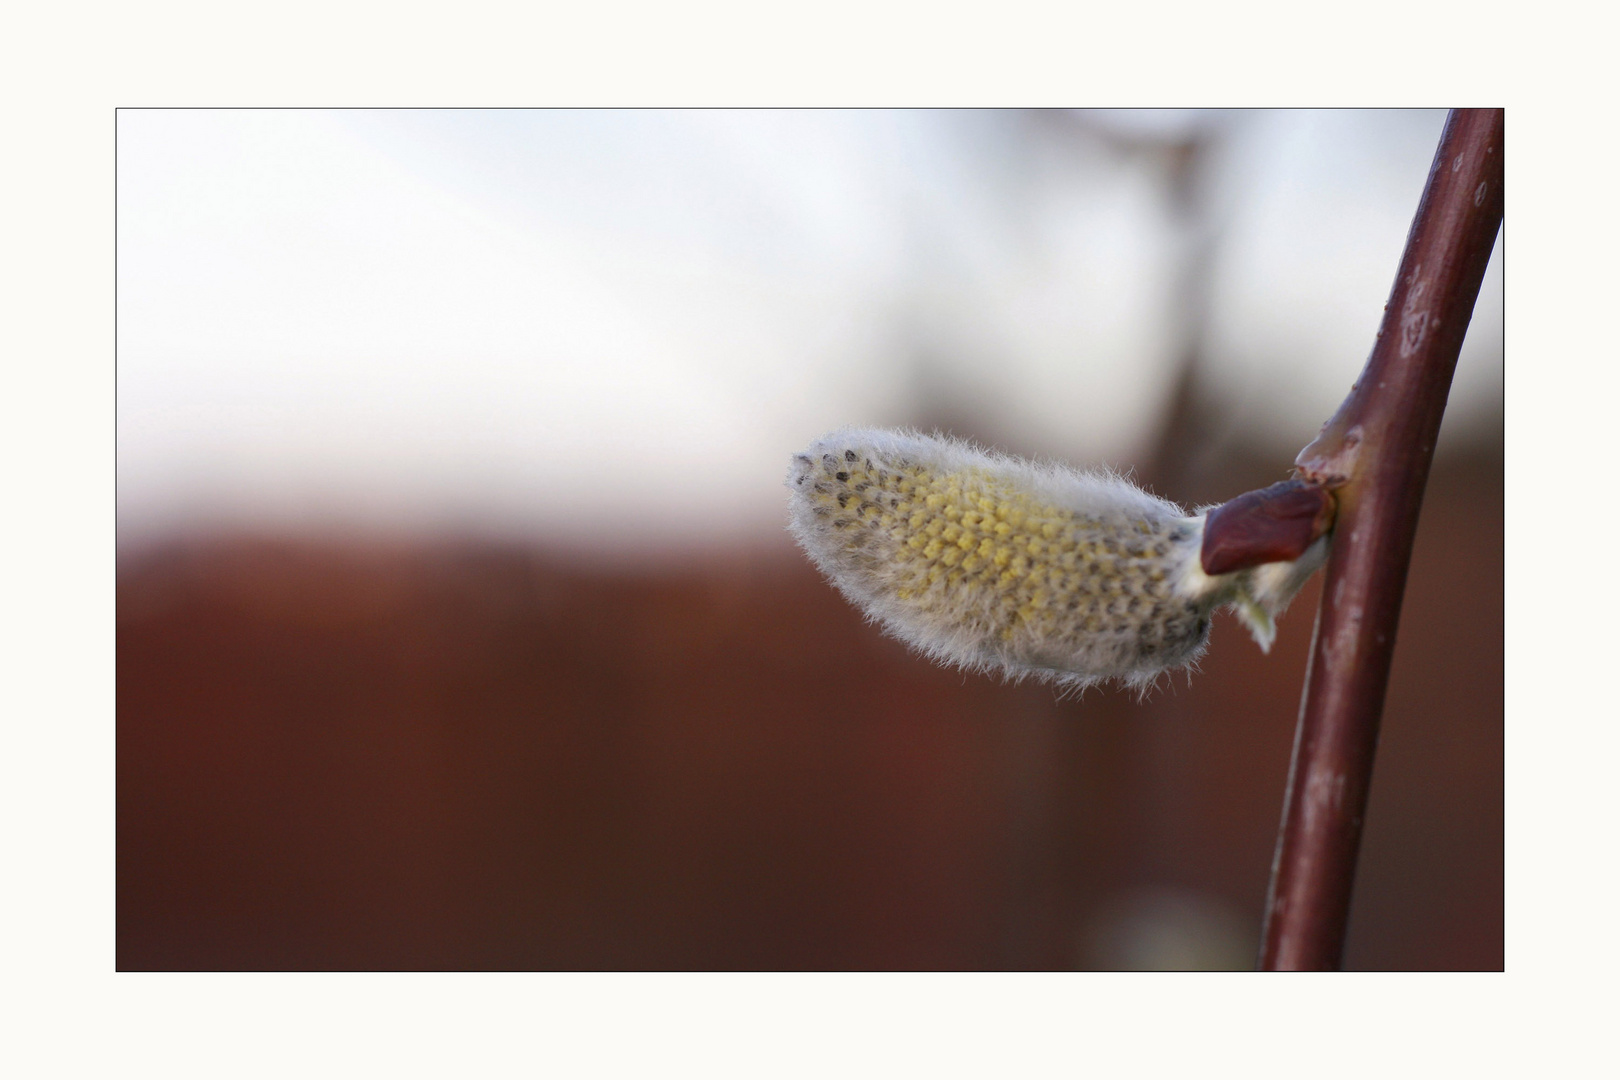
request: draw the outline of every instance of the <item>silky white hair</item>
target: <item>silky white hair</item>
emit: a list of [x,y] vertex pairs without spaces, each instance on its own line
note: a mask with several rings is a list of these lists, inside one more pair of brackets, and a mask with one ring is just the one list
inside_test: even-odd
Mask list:
[[1212,610],[1230,605],[1266,651],[1275,636],[1275,619],[1325,557],[1328,538],[1320,538],[1301,558],[1215,576],[1204,574],[1199,560],[1205,521],[1109,472],[1088,472],[989,452],[964,441],[914,432],[847,428],[823,437],[793,458],[788,478],[791,533],[814,563],[847,598],[891,634],[937,662],[973,671],[994,671],[1014,680],[1031,677],[1075,691],[1109,679],[1142,690],[1168,671],[1194,664],[1207,645]]

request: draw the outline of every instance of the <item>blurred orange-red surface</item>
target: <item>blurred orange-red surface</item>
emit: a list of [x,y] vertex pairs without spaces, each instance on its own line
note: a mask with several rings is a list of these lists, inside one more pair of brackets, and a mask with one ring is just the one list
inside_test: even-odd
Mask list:
[[[509,544],[220,536],[173,540],[124,557],[118,581],[117,963],[120,969],[1039,968],[1248,966],[1253,960],[1316,599],[1314,583],[1286,617],[1270,657],[1223,616],[1200,672],[1148,697],[1096,690],[1079,700],[932,667],[864,623],[786,541],[655,571],[611,571]],[[1345,960],[1353,968],[1499,969],[1503,963],[1503,572],[1501,459],[1443,460],[1430,483],[1401,623]]]

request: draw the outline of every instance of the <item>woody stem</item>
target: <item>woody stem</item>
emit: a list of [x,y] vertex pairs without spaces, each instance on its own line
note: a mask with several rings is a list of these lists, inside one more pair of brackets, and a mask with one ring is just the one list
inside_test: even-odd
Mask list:
[[1334,491],[1337,517],[1306,678],[1266,911],[1260,967],[1267,970],[1320,970],[1340,967],[1355,869],[1399,613],[1421,501],[1455,365],[1503,214],[1503,111],[1455,109],[1448,118],[1409,235],[1378,335],[1364,370],[1337,413],[1295,461],[1299,477]]

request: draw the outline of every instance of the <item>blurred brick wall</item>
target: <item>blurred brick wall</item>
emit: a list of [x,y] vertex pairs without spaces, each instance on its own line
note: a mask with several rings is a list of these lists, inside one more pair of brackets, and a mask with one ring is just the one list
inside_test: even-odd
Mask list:
[[[1053,968],[1097,966],[1243,966],[1252,962],[1316,598],[1314,585],[1296,603],[1269,658],[1222,616],[1201,672],[1141,702],[1112,690],[1061,703],[1048,690],[937,670],[867,627],[786,543],[659,574],[609,574],[515,547],[241,538],[177,541],[123,560],[118,595],[118,967],[156,968]],[[1353,968],[1500,968],[1503,961],[1502,467],[1498,456],[1439,464],[1426,502],[1396,653],[1346,959]]]

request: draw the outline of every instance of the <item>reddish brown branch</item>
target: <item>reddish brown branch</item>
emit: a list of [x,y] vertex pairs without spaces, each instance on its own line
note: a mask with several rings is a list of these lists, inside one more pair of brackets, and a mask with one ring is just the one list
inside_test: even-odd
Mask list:
[[1296,462],[1299,477],[1334,490],[1338,514],[1310,658],[1267,907],[1261,966],[1268,970],[1319,970],[1339,967],[1381,713],[1419,509],[1455,365],[1503,213],[1503,111],[1455,110],[1447,121],[1368,363],[1342,406]]

